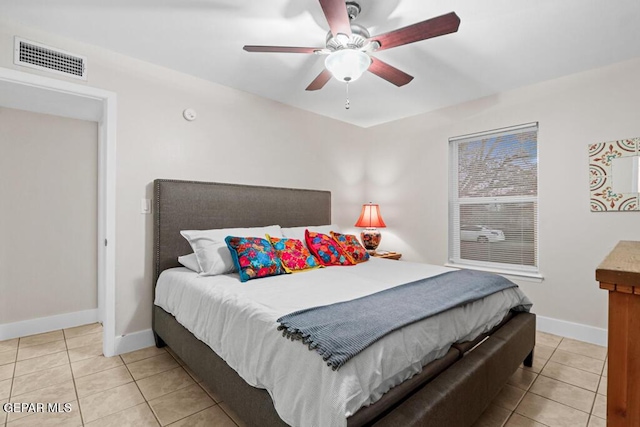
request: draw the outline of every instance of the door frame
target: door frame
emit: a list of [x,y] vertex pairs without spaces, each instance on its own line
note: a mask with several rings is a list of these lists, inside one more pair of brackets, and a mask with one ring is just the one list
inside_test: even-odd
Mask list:
[[87,120],[87,104],[96,107],[89,118],[98,123],[98,262],[98,316],[103,325],[103,355],[109,357],[115,355],[115,300],[116,296],[115,285],[115,247],[116,211],[115,207],[116,177],[116,141],[117,97],[116,93],[92,87],[15,70],[0,67],[0,83],[14,85],[16,89],[25,89],[31,98],[35,93],[42,93],[50,100],[59,95],[65,102],[56,103],[48,102],[39,104],[37,99],[19,99],[20,109],[42,113]]

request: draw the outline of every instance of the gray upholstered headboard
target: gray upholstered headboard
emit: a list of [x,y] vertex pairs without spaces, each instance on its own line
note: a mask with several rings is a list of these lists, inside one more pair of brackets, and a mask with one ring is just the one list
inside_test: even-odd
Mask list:
[[160,273],[166,269],[179,266],[177,257],[191,252],[190,246],[180,234],[180,230],[264,226],[277,224],[286,227],[331,224],[331,192],[323,191],[203,182],[158,179],[154,181],[155,204],[154,221],[154,286]]

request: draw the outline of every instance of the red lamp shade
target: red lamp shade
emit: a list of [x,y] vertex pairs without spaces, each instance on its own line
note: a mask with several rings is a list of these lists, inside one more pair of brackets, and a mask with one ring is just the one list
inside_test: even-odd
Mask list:
[[361,237],[364,247],[372,254],[374,254],[381,240],[381,233],[376,228],[382,228],[386,226],[379,212],[379,205],[370,203],[362,205],[362,210],[360,216],[355,225],[357,227],[365,227],[366,229],[361,232]]
[[362,205],[362,210],[360,216],[355,225],[356,227],[377,228],[382,228],[387,227],[383,220],[380,214],[379,205],[370,203]]

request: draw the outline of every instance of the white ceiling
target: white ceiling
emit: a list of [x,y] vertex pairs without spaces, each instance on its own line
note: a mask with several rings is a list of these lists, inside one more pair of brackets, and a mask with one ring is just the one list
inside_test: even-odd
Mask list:
[[345,85],[333,79],[320,91],[308,92],[304,89],[323,69],[324,56],[277,53],[249,53],[242,50],[244,44],[323,47],[328,28],[318,0],[0,0],[0,16],[11,21],[99,46],[323,115],[365,127],[429,111],[511,89],[633,58],[640,57],[640,39],[637,28],[640,21],[640,1],[636,0],[399,0],[359,0],[363,11],[356,22],[368,28],[372,36],[452,11],[458,14],[462,23],[457,33],[379,52],[373,55],[416,77],[409,85],[398,88],[370,73],[350,85],[351,110],[344,110]]

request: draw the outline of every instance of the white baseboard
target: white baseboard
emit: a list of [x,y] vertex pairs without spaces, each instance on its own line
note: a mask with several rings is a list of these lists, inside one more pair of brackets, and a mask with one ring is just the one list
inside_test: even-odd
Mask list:
[[126,353],[155,345],[153,333],[151,329],[140,331],[116,337],[115,342],[115,355]]
[[537,329],[541,331],[594,344],[603,346],[607,346],[607,329],[600,328],[571,322],[541,316],[537,316]]
[[0,324],[0,341],[14,338],[27,336],[42,333],[94,323],[99,321],[99,312],[98,308],[87,310],[40,318],[4,324]]

